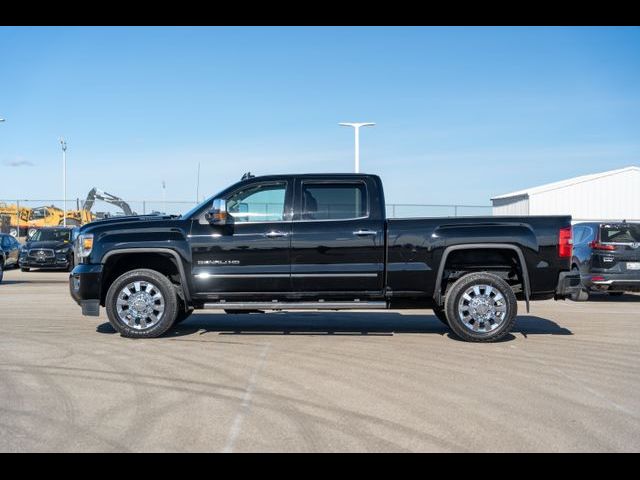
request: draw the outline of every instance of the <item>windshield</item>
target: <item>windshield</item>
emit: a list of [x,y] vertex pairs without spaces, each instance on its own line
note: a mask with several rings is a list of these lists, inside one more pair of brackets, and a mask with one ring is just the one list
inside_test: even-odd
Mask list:
[[604,243],[633,243],[640,242],[640,224],[629,224],[627,225],[606,225],[601,227],[600,234],[600,241]]
[[29,240],[34,242],[43,241],[70,241],[71,237],[71,230],[42,230],[38,230],[31,236]]

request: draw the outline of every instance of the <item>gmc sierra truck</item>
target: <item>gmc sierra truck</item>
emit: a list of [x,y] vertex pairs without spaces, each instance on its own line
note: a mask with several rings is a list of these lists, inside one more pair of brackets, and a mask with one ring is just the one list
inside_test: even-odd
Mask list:
[[86,315],[99,316],[100,305],[105,307],[110,324],[124,337],[158,337],[198,309],[222,310],[228,313],[300,310],[430,309],[463,340],[481,342],[498,340],[511,330],[517,314],[517,298],[525,301],[528,312],[530,300],[566,299],[580,290],[580,275],[571,271],[572,237],[571,216],[477,217],[386,219],[382,181],[378,176],[362,174],[309,174],[253,177],[249,175],[181,216],[128,216],[98,221],[82,226],[75,243],[76,266],[70,274],[70,293]]

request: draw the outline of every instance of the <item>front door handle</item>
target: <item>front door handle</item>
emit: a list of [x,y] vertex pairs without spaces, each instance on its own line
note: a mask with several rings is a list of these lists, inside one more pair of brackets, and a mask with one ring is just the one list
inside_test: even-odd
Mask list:
[[361,230],[363,229],[356,231],[353,232],[353,235],[360,236],[372,236],[377,234],[377,231],[367,230]]
[[264,236],[268,238],[278,238],[287,236],[287,233],[278,231],[271,231],[264,234]]

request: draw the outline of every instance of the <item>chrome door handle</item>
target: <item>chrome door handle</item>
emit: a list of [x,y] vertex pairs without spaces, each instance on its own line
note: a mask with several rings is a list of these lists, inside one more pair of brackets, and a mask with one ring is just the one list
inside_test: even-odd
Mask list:
[[264,236],[268,238],[276,238],[283,237],[287,236],[287,233],[283,232],[275,231],[271,231],[264,234]]
[[377,231],[367,230],[359,230],[353,232],[353,235],[360,236],[369,236],[376,235],[377,233]]

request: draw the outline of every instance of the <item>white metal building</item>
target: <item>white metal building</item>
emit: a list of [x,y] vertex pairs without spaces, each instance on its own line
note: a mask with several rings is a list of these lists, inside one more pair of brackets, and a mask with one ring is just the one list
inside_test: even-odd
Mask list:
[[493,215],[550,215],[571,214],[574,221],[610,221],[617,220],[640,221],[640,166],[631,166],[620,169],[582,176],[497,196],[492,198]]

